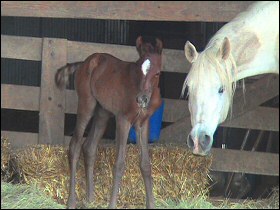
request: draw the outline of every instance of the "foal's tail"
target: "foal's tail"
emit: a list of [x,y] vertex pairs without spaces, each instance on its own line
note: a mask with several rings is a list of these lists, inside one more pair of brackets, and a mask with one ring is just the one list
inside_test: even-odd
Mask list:
[[78,62],[74,63],[69,63],[57,70],[56,74],[55,75],[55,80],[56,86],[60,89],[64,88],[65,86],[69,84],[69,75],[73,74],[75,71],[79,69],[84,62]]

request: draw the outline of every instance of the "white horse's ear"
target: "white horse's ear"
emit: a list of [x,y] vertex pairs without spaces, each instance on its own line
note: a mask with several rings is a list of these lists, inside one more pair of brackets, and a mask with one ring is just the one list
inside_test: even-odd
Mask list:
[[144,75],[146,76],[150,68],[150,60],[148,59],[146,59],[143,63],[141,68]]
[[220,55],[222,59],[225,60],[229,57],[230,53],[230,42],[228,38],[226,37],[225,37],[222,44],[221,48],[219,50],[219,57]]
[[185,55],[188,61],[191,63],[195,62],[196,58],[197,60],[198,52],[196,50],[195,46],[190,42],[188,40],[185,45],[184,52],[185,50]]

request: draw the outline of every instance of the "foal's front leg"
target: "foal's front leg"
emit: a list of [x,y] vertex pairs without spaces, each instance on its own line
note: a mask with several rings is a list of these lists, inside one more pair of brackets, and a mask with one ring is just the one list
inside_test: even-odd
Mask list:
[[136,125],[137,137],[137,141],[140,147],[141,152],[140,163],[141,174],[142,174],[144,181],[146,193],[146,208],[151,209],[155,208],[153,192],[152,193],[153,186],[151,172],[151,163],[149,155],[148,145],[149,127],[149,119],[148,119],[142,124],[141,128],[140,125]]
[[117,117],[116,118],[116,134],[117,152],[116,161],[114,166],[113,177],[113,187],[110,202],[109,208],[112,209],[116,208],[118,190],[119,190],[122,177],[124,173],[125,169],[125,159],[127,147],[127,141],[129,130],[131,126],[130,122],[128,122],[123,116],[119,116]]

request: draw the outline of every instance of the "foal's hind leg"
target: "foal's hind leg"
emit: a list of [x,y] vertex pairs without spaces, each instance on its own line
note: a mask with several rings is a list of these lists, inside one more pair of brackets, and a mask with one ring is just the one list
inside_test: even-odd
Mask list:
[[110,116],[110,113],[98,105],[95,110],[94,115],[92,126],[90,132],[83,145],[83,149],[85,164],[86,175],[87,189],[87,200],[88,202],[92,202],[94,193],[93,178],[94,162],[95,163],[97,148],[98,144],[103,135],[105,131],[108,120]]
[[126,120],[123,116],[118,116],[120,117],[116,117],[116,134],[117,152],[116,161],[114,166],[113,177],[113,187],[110,202],[109,208],[111,209],[115,209],[117,201],[117,197],[118,191],[120,187],[121,180],[124,173],[125,167],[125,159],[127,147],[127,141],[129,130],[131,126],[131,123]]
[[77,163],[79,159],[81,147],[83,143],[83,137],[84,131],[89,121],[92,116],[96,103],[96,100],[91,96],[87,97],[83,97],[79,98],[78,108],[77,115],[77,120],[75,130],[72,138],[71,139],[69,149],[69,155],[70,177],[70,190],[67,205],[68,208],[75,208],[76,204],[75,183],[75,178]]
[[143,177],[145,186],[146,194],[146,208],[151,209],[155,208],[153,192],[152,193],[153,186],[151,172],[151,163],[149,155],[148,146],[149,123],[149,119],[147,119],[143,124],[141,128],[139,125],[136,125],[137,137],[138,144],[140,145],[141,154],[140,161],[140,165],[141,173]]

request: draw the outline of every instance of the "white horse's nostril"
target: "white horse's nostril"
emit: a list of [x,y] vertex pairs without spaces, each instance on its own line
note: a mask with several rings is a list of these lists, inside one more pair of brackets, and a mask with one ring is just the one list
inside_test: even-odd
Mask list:
[[209,145],[211,141],[211,137],[209,135],[205,135],[204,141],[204,145],[207,146]]

